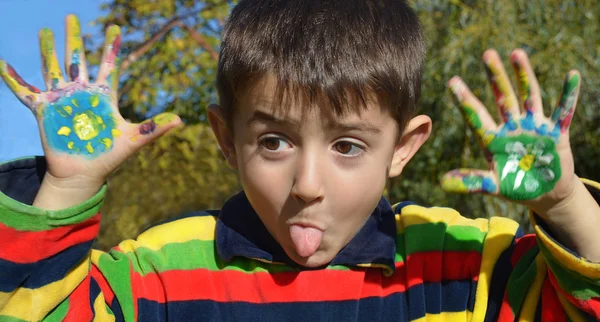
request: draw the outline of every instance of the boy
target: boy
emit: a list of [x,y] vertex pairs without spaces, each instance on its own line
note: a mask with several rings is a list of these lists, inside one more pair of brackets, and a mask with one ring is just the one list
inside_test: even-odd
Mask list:
[[120,42],[119,27],[110,27],[97,82],[89,85],[76,17],[68,16],[66,67],[70,82],[64,82],[56,57],[51,33],[44,29],[40,35],[44,75],[49,90],[43,94],[20,79],[8,65],[0,66],[4,80],[38,118],[46,158],[21,158],[0,167],[0,316],[7,320],[231,320],[343,320],[421,321],[430,320],[576,320],[599,319],[600,242],[596,233],[600,211],[590,192],[597,194],[598,185],[589,181],[587,187],[574,175],[567,131],[579,92],[579,73],[569,73],[562,102],[550,120],[543,116],[539,88],[524,52],[515,50],[511,58],[523,87],[524,114],[518,110],[518,103],[495,51],[488,51],[484,56],[503,121],[499,127],[458,77],[448,82],[489,157],[491,171],[457,170],[443,178],[443,186],[450,191],[483,192],[523,202],[536,212],[531,215],[537,236],[523,236],[515,222],[500,218],[470,220],[449,209],[420,207],[406,202],[392,206],[381,196],[386,178],[398,174],[430,134],[431,119],[415,114],[425,49],[417,18],[404,1],[382,0],[319,1],[243,0],[233,11],[224,32],[217,80],[221,106],[211,106],[208,118],[229,165],[239,170],[244,190],[227,201],[221,210],[195,213],[155,227],[105,253],[89,249],[98,232],[105,179],[112,170],[142,146],[181,123],[175,115],[164,114],[137,125],[126,123],[117,112],[115,56]]

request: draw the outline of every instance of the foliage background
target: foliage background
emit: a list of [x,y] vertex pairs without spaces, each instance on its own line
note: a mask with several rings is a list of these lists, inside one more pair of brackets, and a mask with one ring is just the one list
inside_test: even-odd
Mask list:
[[[528,52],[541,86],[546,113],[550,113],[559,98],[565,74],[572,68],[579,69],[583,74],[582,94],[570,132],[578,176],[599,180],[600,176],[594,169],[600,153],[598,137],[600,74],[598,68],[600,64],[600,2],[593,0],[515,0],[508,1],[476,0],[412,0],[411,3],[421,18],[429,47],[419,111],[432,117],[434,124],[432,137],[409,164],[400,178],[390,180],[386,193],[392,201],[411,200],[427,206],[440,205],[452,207],[469,217],[507,216],[520,222],[529,231],[527,209],[492,197],[452,195],[444,194],[439,186],[439,179],[446,171],[460,167],[486,167],[484,158],[445,87],[445,82],[455,75],[460,75],[496,116],[495,107],[480,58],[487,48],[496,48],[505,59],[513,48],[523,48]],[[126,238],[133,238],[140,232],[156,222],[194,210],[219,208],[227,197],[241,188],[236,174],[224,163],[205,118],[206,106],[216,100],[214,84],[219,45],[219,33],[235,1],[209,0],[202,1],[182,0],[143,1],[114,0],[101,5],[107,14],[95,21],[102,27],[114,22],[122,27],[124,38],[120,101],[123,115],[132,121],[139,121],[162,111],[171,111],[180,115],[189,126],[177,130],[142,150],[119,169],[109,180],[109,193],[102,211],[104,215],[102,230],[96,246],[105,249]],[[87,39],[89,63],[97,63],[100,57],[101,35],[89,35]]]

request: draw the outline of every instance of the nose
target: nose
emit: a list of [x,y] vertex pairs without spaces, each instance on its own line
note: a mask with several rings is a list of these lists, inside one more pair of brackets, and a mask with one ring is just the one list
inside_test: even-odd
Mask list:
[[311,203],[322,200],[324,196],[323,177],[321,174],[324,172],[324,168],[320,164],[318,157],[311,153],[306,153],[301,157],[299,158],[296,164],[296,169],[294,181],[291,193],[295,199],[307,203]]

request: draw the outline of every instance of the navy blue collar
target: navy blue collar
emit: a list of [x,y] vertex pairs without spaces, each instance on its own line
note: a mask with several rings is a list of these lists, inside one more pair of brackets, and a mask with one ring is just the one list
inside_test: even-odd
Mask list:
[[[270,263],[283,264],[299,269],[310,269],[301,266],[292,261],[268,231],[252,207],[243,191],[228,200],[220,211],[216,229],[216,243],[217,251],[222,260],[228,261],[237,256],[250,258]],[[392,275],[395,267],[394,263],[396,248],[396,228],[394,211],[388,201],[382,197],[372,214],[358,233],[336,256],[329,265],[342,265],[358,267],[380,267],[384,269],[385,275]]]

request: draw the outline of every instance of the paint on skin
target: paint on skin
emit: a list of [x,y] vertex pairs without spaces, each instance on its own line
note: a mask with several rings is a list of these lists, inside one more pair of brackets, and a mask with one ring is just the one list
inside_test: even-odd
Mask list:
[[8,86],[15,94],[21,101],[24,105],[25,104],[35,115],[40,107],[39,96],[36,94],[40,94],[40,90],[37,88],[25,82],[16,72],[10,65],[3,61],[0,61],[0,74]]
[[442,179],[442,188],[447,191],[462,193],[478,193],[482,192],[487,193],[495,193],[497,190],[497,186],[493,178],[482,174],[478,174],[468,170],[460,169],[451,172]]
[[64,96],[47,106],[43,112],[43,124],[48,146],[58,152],[96,157],[103,153],[111,150],[114,140],[120,133],[116,128],[116,120],[114,119],[109,96],[100,94],[79,91],[70,96]]
[[580,79],[579,74],[573,73],[564,84],[562,97],[558,107],[554,111],[551,118],[556,124],[555,128],[553,131],[553,135],[566,132],[572,120],[574,114]]
[[83,51],[83,46],[81,37],[80,26],[78,19],[74,16],[69,16],[67,19],[67,32],[69,36],[67,39],[67,44],[69,49],[71,53],[71,60],[68,71],[70,78],[74,81],[79,81],[79,75],[81,60],[81,54]]
[[47,76],[48,81],[51,85],[51,89],[54,90],[58,88],[59,81],[63,76],[57,61],[55,53],[55,46],[52,33],[50,29],[46,28],[41,30],[40,41],[41,50],[44,72]]
[[138,130],[139,135],[137,135],[132,136],[130,140],[132,141],[136,141],[140,135],[148,135],[154,133],[156,129],[160,127],[171,123],[177,119],[177,115],[170,113],[162,113],[157,115],[152,118],[141,123]]
[[488,148],[493,155],[500,183],[500,193],[507,198],[514,200],[527,200],[534,199],[552,190],[560,178],[561,174],[561,166],[559,156],[556,151],[555,141],[548,137],[539,137],[526,134],[515,136],[498,138],[493,141]]
[[510,106],[507,104],[511,104],[512,100],[509,100],[507,96],[510,92],[510,84],[508,84],[506,79],[500,77],[500,72],[496,66],[489,61],[485,63],[486,69],[490,82],[494,95],[496,103],[499,108],[502,112],[503,120],[505,124],[510,124],[510,129],[517,126],[516,122],[514,122],[513,117],[510,111],[515,109],[515,106]]
[[120,63],[120,57],[119,59],[121,41],[121,37],[120,28],[117,26],[112,26],[107,30],[106,39],[106,53],[103,63],[109,65],[108,69],[110,72],[107,76],[106,81],[109,86],[118,86],[118,67]]
[[516,56],[513,56],[512,61],[517,70],[518,82],[519,90],[521,102],[523,102],[524,108],[528,113],[533,111],[533,102],[531,96],[531,88],[528,76],[524,68],[521,67]]

